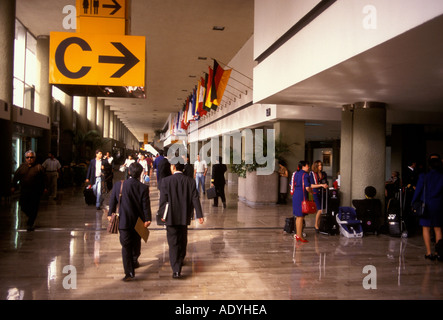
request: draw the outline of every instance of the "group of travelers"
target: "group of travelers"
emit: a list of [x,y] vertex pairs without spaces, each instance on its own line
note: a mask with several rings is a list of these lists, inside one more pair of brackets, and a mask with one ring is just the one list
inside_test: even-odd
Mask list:
[[[395,197],[395,190],[402,190],[404,196],[405,212],[406,218],[411,217],[412,213],[412,204],[420,201],[425,204],[425,214],[418,218],[418,223],[422,228],[423,238],[426,250],[425,259],[443,261],[442,248],[442,233],[441,228],[443,224],[443,164],[440,155],[436,154],[431,154],[428,160],[428,172],[419,173],[417,170],[417,165],[414,161],[410,163],[403,173],[403,184],[400,178],[398,172],[393,172],[392,177],[386,183],[386,198]],[[324,194],[322,190],[328,189],[329,185],[326,174],[322,169],[322,165],[321,161],[315,161],[311,168],[307,161],[300,161],[298,165],[297,171],[293,173],[290,183],[292,198],[293,215],[295,216],[295,233],[294,238],[298,242],[309,242],[303,236],[303,232],[304,218],[306,214],[302,212],[302,202],[312,196],[318,210],[316,216],[314,229],[318,232],[319,224],[319,219],[325,207]],[[435,242],[435,250],[432,250],[432,242]]]
[[[102,203],[102,184],[108,192],[112,190],[109,202],[108,220],[119,203],[120,222],[119,226],[125,281],[134,279],[135,274],[134,270],[139,266],[138,259],[140,255],[141,238],[134,228],[139,217],[147,228],[152,220],[149,192],[149,185],[146,180],[155,169],[157,177],[157,187],[160,192],[159,214],[161,213],[166,227],[171,267],[173,271],[173,278],[182,278],[181,271],[186,253],[188,225],[195,216],[201,224],[204,220],[200,199],[200,191],[205,195],[205,179],[208,169],[206,162],[198,157],[193,166],[187,157],[176,163],[171,163],[161,150],[155,160],[140,153],[136,160],[129,156],[124,165],[126,175],[125,180],[119,181],[113,187],[113,158],[108,151],[104,157],[101,150],[96,150],[96,157],[90,161],[85,182],[91,185],[96,197],[96,208],[100,210]],[[441,246],[443,217],[443,166],[441,157],[434,153],[428,160],[429,171],[418,175],[415,163],[411,163],[404,172],[403,185],[408,206],[417,201],[425,202],[427,214],[419,218],[419,223],[422,228],[426,250],[425,259],[442,260],[442,255],[432,248],[432,235],[436,236],[434,241]],[[41,196],[49,188],[55,200],[57,196],[56,174],[60,169],[60,164],[51,153],[42,165],[36,163],[36,153],[28,150],[25,154],[25,162],[15,171],[10,192],[14,193],[20,181],[20,208],[28,217],[28,231],[33,231]],[[295,241],[304,243],[308,242],[303,233],[304,219],[306,215],[302,210],[302,202],[311,196],[315,202],[317,209],[314,229],[318,231],[320,217],[325,207],[325,192],[330,186],[321,161],[315,161],[311,167],[307,161],[300,161],[289,182],[292,199],[292,210],[295,217]],[[213,206],[218,206],[218,197],[226,209],[226,199],[224,190],[226,182],[224,176],[227,168],[220,157],[213,166],[211,184],[218,191]],[[280,162],[279,171],[280,179],[279,202],[284,204],[287,188],[288,172],[284,162]],[[396,173],[385,185],[402,185]]]
[[[108,220],[110,221],[119,204],[119,224],[120,242],[122,246],[122,256],[124,272],[124,281],[132,281],[135,277],[135,270],[139,265],[138,259],[141,253],[141,238],[135,229],[138,218],[142,220],[145,228],[150,227],[153,215],[150,204],[149,186],[144,183],[143,175],[148,176],[155,170],[157,179],[157,187],[160,193],[160,199],[158,213],[166,227],[170,264],[173,272],[171,276],[175,279],[182,278],[182,268],[185,263],[187,244],[188,228],[194,215],[200,224],[204,222],[199,190],[205,195],[205,179],[208,169],[206,162],[198,157],[194,165],[190,165],[188,156],[176,163],[168,160],[167,153],[161,150],[152,162],[152,166],[148,165],[148,170],[143,164],[145,158],[143,154],[138,161],[129,158],[124,165],[127,170],[127,179],[116,183],[109,200]],[[217,164],[213,165],[211,184],[217,189],[218,195],[214,200],[214,205],[218,205],[218,196],[222,199],[223,207],[226,208],[226,200],[224,192],[224,173],[228,170],[220,158]]]

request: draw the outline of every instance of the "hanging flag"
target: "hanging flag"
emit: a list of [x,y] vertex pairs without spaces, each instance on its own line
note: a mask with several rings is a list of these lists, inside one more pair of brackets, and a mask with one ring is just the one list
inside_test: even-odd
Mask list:
[[[201,78],[200,83],[200,88],[198,104],[197,110],[198,110],[199,117],[206,115],[207,112],[204,108],[206,96],[206,83],[205,79]],[[205,74],[205,77],[207,81],[207,74]]]
[[204,110],[209,111],[211,110],[212,104],[213,99],[212,92],[216,91],[214,85],[213,87],[214,79],[214,73],[212,68],[208,66],[209,72],[206,83],[206,90],[205,97]]
[[205,105],[212,110],[216,110],[219,105],[220,105],[221,101],[232,71],[232,69],[224,70],[218,63],[214,58],[214,66],[212,70],[210,68],[209,82],[211,83],[207,85],[207,90],[209,90]]

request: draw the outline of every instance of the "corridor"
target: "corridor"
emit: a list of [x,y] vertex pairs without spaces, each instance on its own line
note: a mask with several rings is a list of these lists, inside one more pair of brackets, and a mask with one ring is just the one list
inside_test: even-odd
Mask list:
[[[81,186],[60,189],[58,200],[42,200],[35,232],[26,232],[26,217],[20,212],[16,199],[1,204],[0,262],[0,299],[47,300],[271,300],[353,299],[399,300],[408,299],[443,299],[443,263],[424,259],[424,246],[420,235],[405,239],[381,235],[377,236],[369,235],[359,239],[347,239],[340,235],[330,236],[314,233],[312,216],[308,216],[305,229],[309,243],[301,244],[295,242],[291,236],[283,232],[284,219],[292,214],[291,205],[260,206],[252,208],[237,200],[237,184],[227,184],[228,204],[227,209],[212,207],[212,202],[201,199],[206,220],[202,226],[195,222],[190,226],[188,252],[183,270],[184,280],[173,279],[169,263],[165,229],[153,222],[150,228],[150,237],[147,243],[142,242],[142,253],[134,281],[127,283],[120,280],[124,277],[121,256],[121,247],[117,235],[106,233],[107,222],[105,210],[96,211],[95,206],[85,205]],[[158,208],[159,194],[156,186],[150,185],[151,207],[154,215]]]

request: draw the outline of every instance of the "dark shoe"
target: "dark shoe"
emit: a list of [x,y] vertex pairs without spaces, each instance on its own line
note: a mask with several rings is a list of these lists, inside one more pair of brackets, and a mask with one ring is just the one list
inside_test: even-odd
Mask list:
[[428,259],[432,261],[435,261],[437,257],[435,255],[431,254],[423,256],[426,258],[424,259]]
[[173,279],[180,279],[182,277],[180,272],[174,272],[172,276]]
[[125,282],[134,280],[135,277],[134,274],[130,273],[128,274],[124,275],[126,276],[121,280],[125,281]]

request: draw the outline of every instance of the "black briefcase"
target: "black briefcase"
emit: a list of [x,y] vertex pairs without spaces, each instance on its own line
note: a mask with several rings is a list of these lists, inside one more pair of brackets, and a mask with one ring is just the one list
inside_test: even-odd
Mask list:
[[217,197],[217,193],[215,187],[210,187],[212,188],[207,189],[206,193],[207,195],[207,199],[213,199]]

